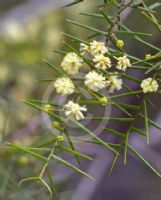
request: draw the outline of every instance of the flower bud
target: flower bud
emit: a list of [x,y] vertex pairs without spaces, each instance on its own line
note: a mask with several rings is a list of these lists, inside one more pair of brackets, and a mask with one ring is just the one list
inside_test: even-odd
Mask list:
[[107,105],[108,101],[109,100],[105,97],[101,97],[99,100],[100,102],[103,106]]
[[123,48],[124,46],[124,41],[122,40],[117,40],[116,46],[119,48]]
[[45,104],[47,105],[44,105],[44,109],[47,113],[48,112],[52,111],[53,107],[49,104]]
[[60,123],[57,121],[55,121],[52,123],[55,128],[60,128]]
[[25,166],[29,163],[29,160],[27,156],[23,155],[19,157],[18,162],[20,165]]
[[62,135],[58,135],[60,136],[57,136],[56,141],[59,142],[64,142],[64,137]]
[[146,54],[145,57],[147,59],[151,59],[152,57],[152,55],[150,54]]

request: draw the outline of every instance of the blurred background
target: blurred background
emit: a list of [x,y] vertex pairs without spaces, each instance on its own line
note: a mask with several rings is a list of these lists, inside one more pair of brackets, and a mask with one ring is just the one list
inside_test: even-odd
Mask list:
[[[59,9],[71,1],[65,0],[0,0],[0,144],[10,141],[27,145],[37,144],[50,137],[50,133],[45,128],[42,124],[41,118],[37,112],[23,103],[23,100],[30,98],[41,99],[47,84],[38,83],[38,79],[53,79],[56,75],[43,63],[43,59],[46,59],[58,66],[61,60],[61,56],[53,52],[54,49],[64,50],[62,40],[66,40],[61,34],[62,31],[82,38],[86,38],[92,34],[66,23],[65,18],[72,19],[81,23],[92,24],[92,26],[101,28],[105,26],[102,20],[92,20],[92,18],[78,15],[79,12],[91,12],[96,9],[93,5],[101,4],[102,0],[87,0],[83,3],[70,7]],[[52,169],[58,189],[59,194],[52,199],[64,200],[105,200],[110,199],[129,200],[160,200],[161,196],[161,180],[152,173],[137,160],[129,156],[127,166],[123,166],[121,158],[112,176],[108,178],[108,171],[112,157],[105,151],[98,147],[94,149],[90,150],[85,147],[85,151],[97,158],[91,163],[83,163],[83,167],[90,173],[96,177],[96,181],[92,182],[85,179],[77,175],[71,176],[72,172],[58,165],[54,165]],[[0,200],[48,200],[50,198],[46,191],[40,186],[34,183],[25,184],[23,187],[19,187],[18,183],[21,178],[33,176],[42,166],[33,159],[21,154],[10,154],[10,152],[0,152]],[[149,41],[161,48],[160,34],[147,20],[145,25],[145,20],[140,20],[141,15],[136,12],[132,12],[128,11],[124,17],[126,23],[132,30],[153,33],[153,37]],[[141,151],[159,169],[161,169],[160,153],[161,149],[159,146],[161,137],[152,139],[150,147],[145,147],[145,142],[141,144],[142,140],[138,142],[137,138],[133,138],[136,148],[142,146]],[[125,40],[126,50],[133,55],[143,58],[146,53],[154,54],[155,52],[127,38],[122,38]],[[159,109],[154,114],[155,119],[160,123]],[[161,20],[160,14],[161,9],[157,8],[158,19]],[[154,102],[159,105],[159,100],[154,98]],[[151,129],[152,132],[159,135],[156,130]],[[146,1],[150,5],[153,1]],[[113,13],[110,9],[106,12]]]

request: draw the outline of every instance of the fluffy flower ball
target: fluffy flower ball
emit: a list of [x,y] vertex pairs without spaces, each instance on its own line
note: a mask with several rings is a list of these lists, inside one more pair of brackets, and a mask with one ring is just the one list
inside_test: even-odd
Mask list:
[[102,89],[106,87],[107,83],[106,79],[102,75],[97,73],[98,72],[92,71],[90,71],[87,75],[86,73],[85,80],[85,85],[90,89],[94,91],[97,91]]
[[116,68],[120,70],[124,71],[128,68],[126,67],[131,67],[131,64],[129,59],[125,56],[116,58],[118,60]]
[[106,47],[104,42],[99,42],[95,40],[91,42],[90,43],[90,53],[94,56],[100,54],[104,55],[104,54],[108,52],[108,51],[107,47]]
[[117,40],[116,46],[120,48],[123,48],[124,46],[124,41],[122,40]]
[[55,88],[57,93],[59,93],[63,95],[68,95],[73,93],[74,91],[74,87],[75,89],[73,82],[71,81],[72,80],[66,77],[61,77],[63,78],[59,78],[54,82],[54,86]]
[[67,74],[73,75],[78,73],[79,69],[82,65],[83,61],[76,53],[72,52],[71,52],[67,54],[64,58],[61,64],[61,65],[65,72],[67,72]]
[[99,54],[101,55],[96,55],[93,60],[94,64],[95,63],[94,67],[97,69],[101,69],[105,70],[107,68],[111,68],[111,62],[110,58],[103,56],[105,55]]
[[117,91],[121,89],[122,89],[122,79],[121,79],[116,75],[112,75],[108,78],[107,85],[109,88],[109,93],[112,93],[116,90]]
[[141,84],[141,88],[142,88],[144,93],[152,92],[156,92],[157,91],[159,86],[156,80],[149,77],[149,78],[143,80]]
[[80,51],[81,55],[85,55],[85,54],[90,52],[90,47],[87,45],[83,43],[80,43]]
[[70,100],[67,104],[64,105],[65,115],[68,117],[75,118],[73,119],[79,120],[84,119],[83,111],[84,112],[88,111],[86,110],[88,109],[84,106],[80,106],[79,104],[75,103],[74,102]]

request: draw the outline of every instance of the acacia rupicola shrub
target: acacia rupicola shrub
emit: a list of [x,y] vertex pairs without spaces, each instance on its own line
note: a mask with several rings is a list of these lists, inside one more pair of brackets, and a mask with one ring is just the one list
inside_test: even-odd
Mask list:
[[[150,98],[151,94],[155,95],[159,97],[161,93],[160,89],[161,53],[160,48],[148,42],[148,38],[154,36],[150,33],[140,32],[132,30],[123,23],[122,19],[122,15],[128,11],[133,12],[134,10],[142,15],[141,21],[143,19],[149,20],[161,34],[161,26],[155,15],[157,9],[161,4],[155,1],[152,5],[148,5],[142,0],[135,1],[133,0],[126,1],[120,0],[104,0],[100,5],[95,8],[95,12],[91,13],[79,13],[83,16],[90,17],[94,20],[103,20],[104,25],[104,29],[102,29],[77,22],[73,20],[66,20],[76,28],[86,29],[92,34],[86,39],[66,33],[62,33],[63,37],[68,39],[70,42],[63,41],[65,50],[54,50],[54,52],[62,55],[62,62],[58,64],[58,67],[46,60],[45,63],[59,76],[53,80],[45,79],[40,82],[50,82],[50,87],[53,93],[59,97],[55,102],[46,97],[42,100],[30,99],[24,102],[44,113],[52,122],[53,133],[56,131],[57,135],[52,134],[48,140],[40,146],[25,147],[20,145],[10,144],[8,148],[13,149],[32,156],[44,163],[43,169],[32,177],[23,179],[19,182],[21,184],[27,181],[37,181],[42,183],[52,196],[56,189],[53,176],[49,169],[50,160],[55,160],[61,164],[93,180],[93,177],[82,170],[80,166],[81,159],[93,160],[91,157],[83,153],[78,152],[75,146],[75,142],[86,143],[90,143],[93,145],[100,145],[105,148],[113,154],[114,158],[110,171],[111,174],[119,156],[123,156],[125,165],[127,161],[127,153],[130,152],[139,159],[157,175],[161,178],[161,174],[132,147],[129,143],[129,138],[131,133],[139,134],[145,137],[147,144],[149,144],[149,126],[153,126],[157,129],[161,130],[161,126],[151,119],[150,113],[148,112],[149,108],[155,106]],[[124,47],[128,45],[123,41],[122,36],[130,37],[129,42],[132,40],[144,45],[143,52],[147,49],[151,49],[155,52],[153,55],[145,54],[144,58],[135,57],[126,51]],[[122,117],[108,116],[104,113],[100,116],[89,114],[91,105],[93,109],[104,108],[111,106],[117,108]],[[92,124],[96,121],[111,121],[115,123],[116,131],[112,128],[103,126],[99,126],[99,135],[89,128],[84,124],[88,119],[88,124]],[[72,164],[56,153],[56,148],[74,155],[77,162],[78,166]],[[100,136],[105,132],[119,138],[118,143],[112,143],[105,140]],[[126,123],[126,131],[123,133],[117,129],[117,123]],[[123,100],[130,98],[137,99],[136,103],[133,104]],[[77,127],[77,132],[75,136],[71,135],[72,126]],[[110,6],[113,10],[114,15],[108,15],[107,9]],[[138,121],[143,121],[144,129],[138,127]],[[67,6],[73,6],[78,3],[84,3],[78,0]],[[136,91],[131,87],[131,83],[138,87]],[[90,137],[79,137],[80,132]],[[72,43],[77,44],[78,49],[74,47]],[[91,97],[86,99],[85,93]],[[131,71],[137,71],[137,73],[131,73]],[[142,78],[137,77],[138,73]]]

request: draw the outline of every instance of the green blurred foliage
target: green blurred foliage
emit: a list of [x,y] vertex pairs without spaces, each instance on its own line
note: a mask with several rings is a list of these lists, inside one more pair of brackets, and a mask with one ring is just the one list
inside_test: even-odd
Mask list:
[[[75,15],[75,12],[71,12],[73,8],[79,11],[87,9],[89,12],[90,3],[80,4],[82,5],[61,9],[41,16],[21,26],[15,21],[9,21],[4,28],[4,35],[0,37],[0,119],[0,142],[13,141],[24,145],[39,144],[46,141],[51,137],[49,133],[44,134],[44,132],[49,132],[42,127],[36,129],[36,133],[34,135],[28,134],[29,133],[22,129],[28,125],[36,114],[34,110],[29,107],[22,102],[25,99],[31,98],[42,99],[47,84],[38,83],[37,80],[42,79],[52,79],[57,75],[43,63],[43,59],[47,59],[56,65],[61,62],[62,57],[60,55],[53,52],[54,49],[63,49],[63,40],[69,41],[61,35],[61,32],[67,32],[70,34],[77,35],[81,32],[74,27],[69,25],[65,20],[67,18],[75,19],[83,22],[90,23],[91,19],[83,16]],[[18,186],[18,183],[22,178],[31,176],[38,173],[41,169],[42,165],[37,164],[36,160],[19,154],[14,155],[14,152],[5,152],[1,151],[0,155],[3,161],[0,165],[0,200],[20,200],[51,199],[45,190],[39,184],[33,183],[25,184],[21,187]],[[64,199],[64,194],[67,198],[70,192],[64,193],[58,195],[58,199]],[[61,180],[61,186],[58,182],[59,187],[68,188],[64,183],[67,177],[63,177],[64,181]],[[87,31],[85,31],[80,35],[85,38]]]
[[[51,79],[55,76],[54,72],[47,68],[47,66],[43,63],[43,59],[48,59],[56,65],[61,62],[62,57],[60,55],[53,52],[54,49],[63,49],[63,40],[68,41],[68,39],[62,37],[61,32],[68,32],[69,34],[78,35],[80,34],[80,30],[69,24],[64,20],[67,18],[74,19],[90,24],[92,18],[87,18],[84,16],[75,15],[76,12],[71,12],[72,8],[71,7],[59,10],[58,10],[53,13],[48,13],[37,18],[21,26],[15,21],[9,21],[4,28],[5,35],[0,38],[0,71],[1,69],[0,78],[0,114],[1,118],[0,129],[0,133],[6,136],[13,134],[30,121],[33,115],[32,111],[22,102],[24,99],[31,98],[42,99],[43,94],[46,84],[38,84],[36,80],[43,79]],[[79,11],[79,12],[87,10],[90,12],[90,1],[89,3],[77,5],[73,7],[74,9]],[[87,32],[86,29],[83,33],[81,30],[81,37],[86,38],[87,36]],[[103,26],[101,23],[99,27]],[[94,27],[96,24],[93,24]]]

